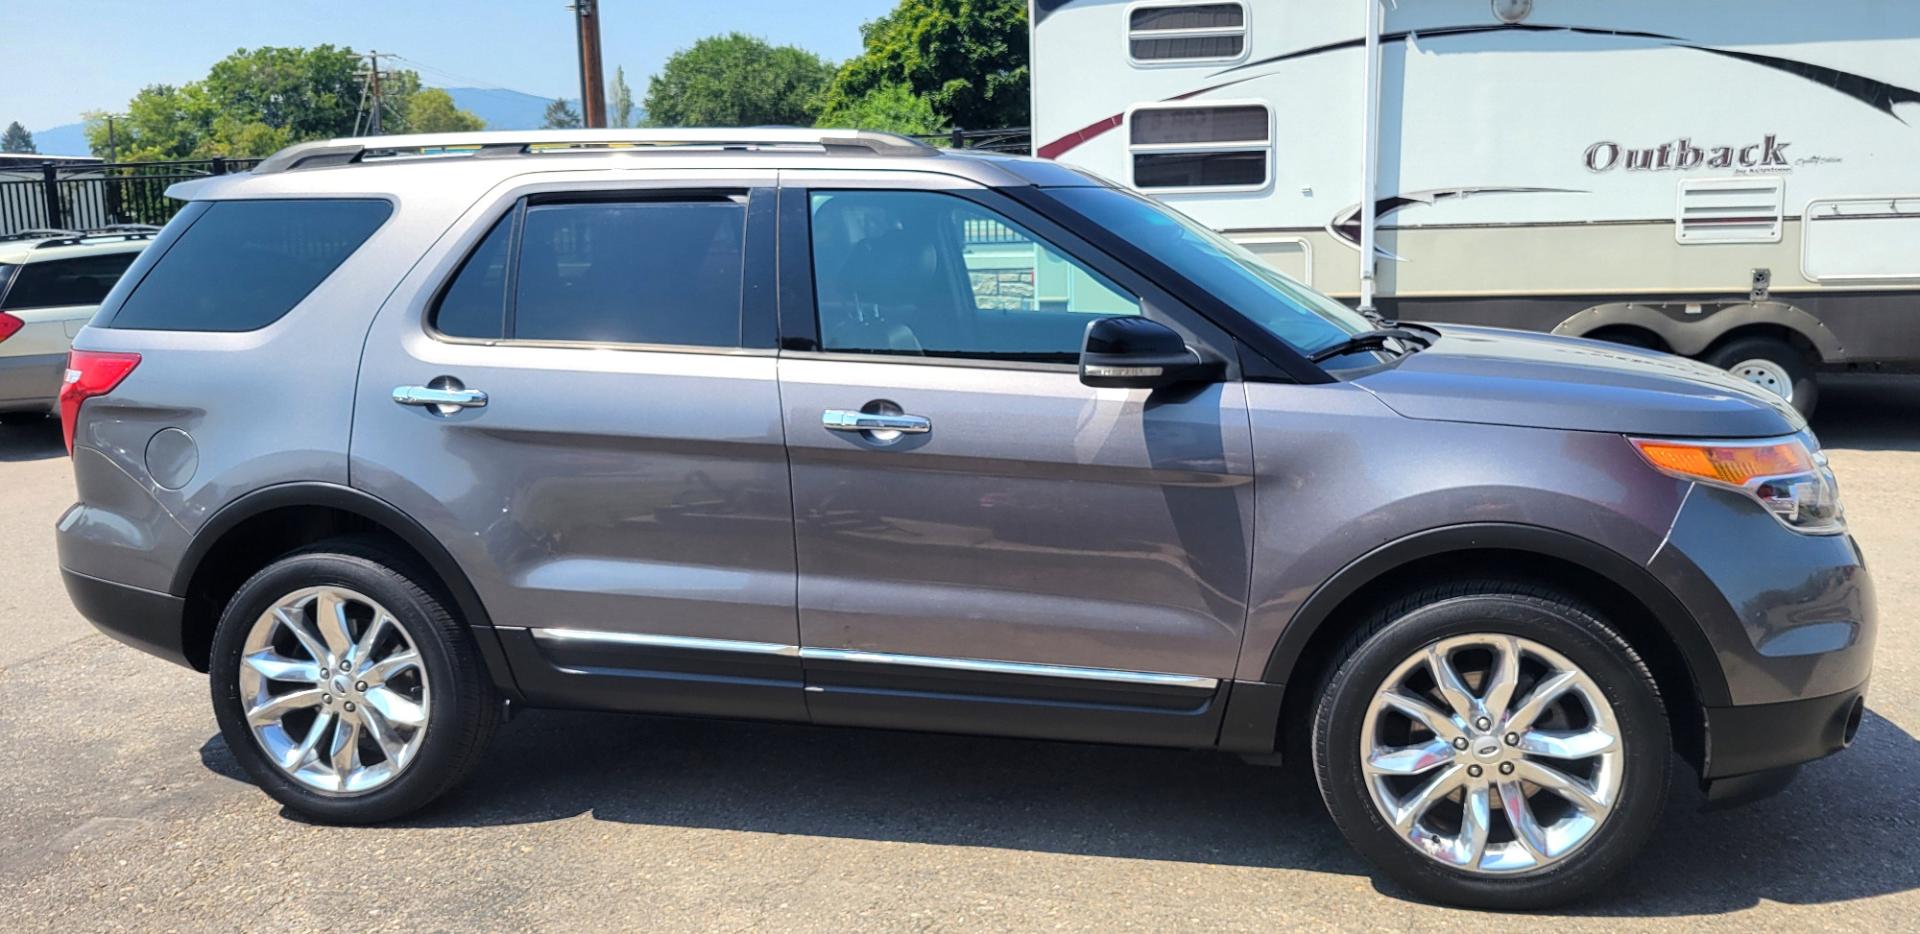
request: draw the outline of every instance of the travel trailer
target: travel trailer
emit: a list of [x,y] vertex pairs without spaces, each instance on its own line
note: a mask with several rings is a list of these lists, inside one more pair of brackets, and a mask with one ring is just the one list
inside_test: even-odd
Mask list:
[[1032,0],[1034,152],[1087,169],[1156,197],[1229,235],[1293,278],[1393,318],[1512,326],[1665,349],[1728,368],[1810,410],[1818,367],[1920,361],[1920,4],[1861,0],[1615,0],[1606,4],[1556,0]]

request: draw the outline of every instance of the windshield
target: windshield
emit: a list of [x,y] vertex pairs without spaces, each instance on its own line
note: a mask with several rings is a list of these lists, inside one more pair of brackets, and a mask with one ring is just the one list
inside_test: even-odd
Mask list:
[[1174,210],[1136,194],[1103,187],[1050,188],[1050,194],[1089,220],[1146,251],[1295,349],[1309,355],[1341,343],[1351,335],[1372,329],[1373,325],[1356,311],[1274,270],[1250,251]]

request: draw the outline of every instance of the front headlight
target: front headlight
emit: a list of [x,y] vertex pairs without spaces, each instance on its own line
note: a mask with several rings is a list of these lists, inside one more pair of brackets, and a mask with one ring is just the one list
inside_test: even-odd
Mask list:
[[1753,442],[1656,439],[1628,439],[1653,468],[1672,476],[1736,491],[1754,500],[1790,529],[1807,534],[1837,534],[1847,530],[1836,480],[1825,455],[1798,437]]

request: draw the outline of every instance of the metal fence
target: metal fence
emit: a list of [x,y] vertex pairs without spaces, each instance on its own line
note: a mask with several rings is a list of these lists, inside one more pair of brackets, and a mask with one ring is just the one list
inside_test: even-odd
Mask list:
[[0,236],[31,229],[94,229],[119,224],[164,224],[182,205],[165,197],[166,189],[177,182],[250,169],[261,160],[216,158],[207,160],[113,164],[59,165],[49,162],[36,167],[0,170]]

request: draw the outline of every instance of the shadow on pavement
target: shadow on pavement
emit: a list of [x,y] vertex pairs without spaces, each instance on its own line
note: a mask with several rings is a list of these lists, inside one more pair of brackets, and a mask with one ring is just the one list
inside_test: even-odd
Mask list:
[[1909,451],[1920,450],[1920,376],[1892,374],[1837,374],[1820,378],[1820,396],[1812,425],[1824,447],[1869,450]]
[[[1326,818],[1316,788],[1302,770],[1257,767],[1222,754],[799,726],[534,710],[502,729],[485,760],[464,787],[403,827],[472,827],[544,822],[587,814],[601,821],[1341,873],[1369,874]],[[1649,847],[1601,896],[1563,910],[1587,916],[1666,917],[1732,912],[1766,901],[1818,905],[1920,889],[1920,742],[1889,721],[1870,712],[1853,749],[1812,765],[1780,797],[1738,809],[1703,814],[1690,772],[1676,762],[1676,786],[1666,819]],[[219,775],[246,780],[218,735],[202,747],[203,763]],[[1406,899],[1399,889],[1380,881],[1382,894]]]
[[0,424],[0,462],[19,462],[64,457],[66,453],[59,420],[52,418],[43,418],[22,423],[10,424]]

